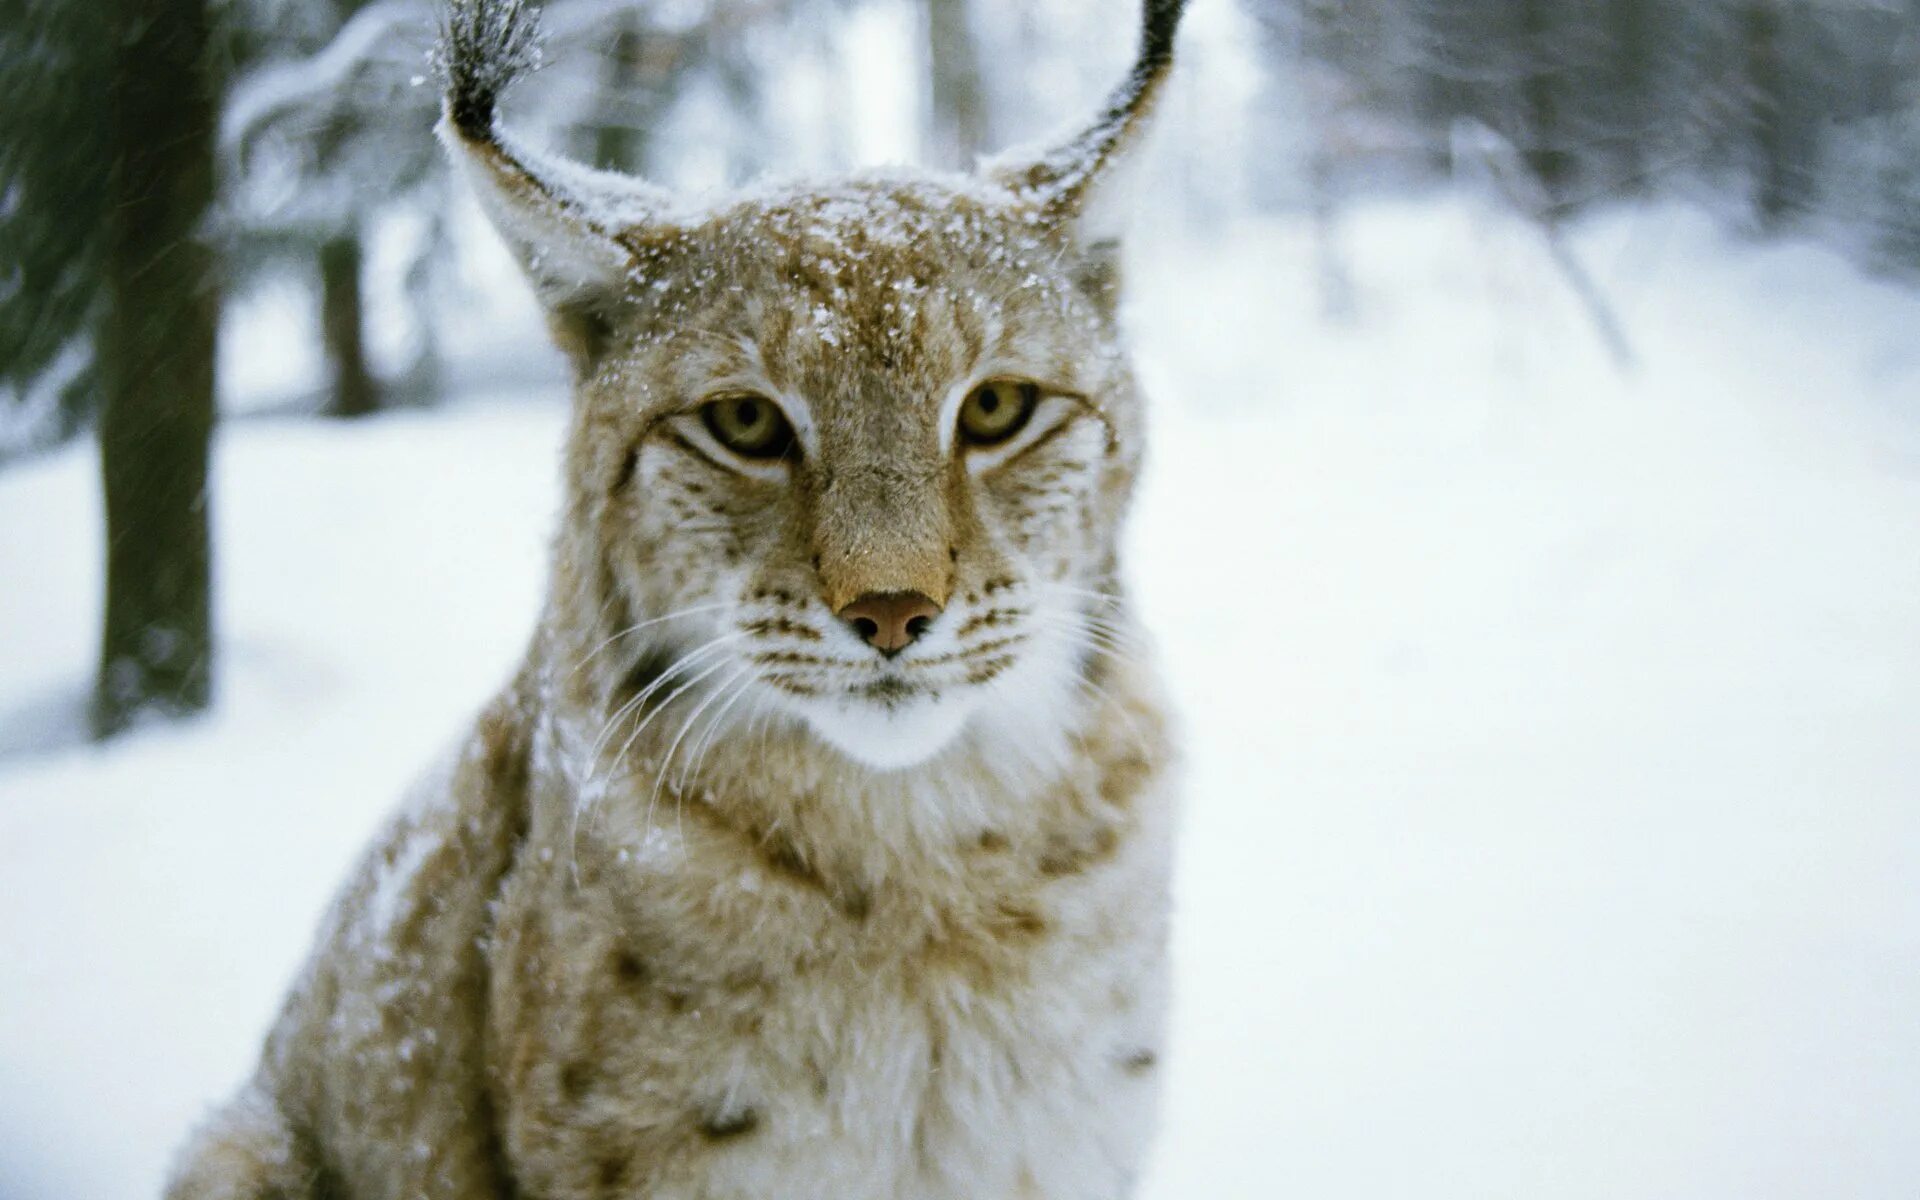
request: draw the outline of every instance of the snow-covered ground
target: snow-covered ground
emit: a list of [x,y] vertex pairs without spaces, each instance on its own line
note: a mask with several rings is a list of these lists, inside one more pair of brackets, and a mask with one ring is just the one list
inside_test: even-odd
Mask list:
[[[1616,372],[1529,229],[1460,200],[1382,203],[1351,213],[1338,233],[1357,293],[1350,323],[1320,320],[1309,230],[1282,220],[1226,231],[1203,245],[1156,243],[1133,275],[1143,366],[1161,406],[1154,469],[1137,521],[1132,569],[1184,708],[1191,774],[1178,926],[1179,998],[1167,1118],[1146,1200],[1206,1197],[1910,1198],[1920,1186],[1920,296],[1868,280],[1817,248],[1744,243],[1687,209],[1623,211],[1583,225],[1574,243],[1618,309],[1640,366]],[[96,751],[67,740],[92,657],[99,538],[92,455],[78,447],[0,474],[0,1198],[149,1197],[187,1124],[241,1077],[332,886],[402,785],[502,677],[531,621],[554,500],[562,400],[551,395],[475,395],[452,409],[345,426],[252,420],[222,433],[216,479],[223,663],[216,714]]]

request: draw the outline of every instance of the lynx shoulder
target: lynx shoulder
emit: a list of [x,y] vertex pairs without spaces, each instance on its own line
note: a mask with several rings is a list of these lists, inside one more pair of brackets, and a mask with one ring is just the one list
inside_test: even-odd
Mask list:
[[824,184],[769,186],[704,207],[522,147],[497,121],[498,101],[535,52],[533,17],[517,0],[456,0],[446,16],[444,141],[537,290],[576,376],[562,515],[545,608],[521,669],[452,755],[416,787],[339,897],[249,1084],[189,1140],[169,1192],[176,1200],[575,1197],[891,1200],[1126,1197],[1152,1129],[1166,995],[1172,736],[1119,573],[1120,534],[1143,450],[1143,403],[1119,335],[1118,186],[1170,69],[1178,0],[1147,0],[1138,62],[1096,121],[1058,148],[994,160],[968,176],[867,174]]

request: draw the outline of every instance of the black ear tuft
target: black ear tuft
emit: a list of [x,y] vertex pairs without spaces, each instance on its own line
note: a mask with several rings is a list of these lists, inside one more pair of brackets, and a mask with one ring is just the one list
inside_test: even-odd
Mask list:
[[1156,69],[1171,63],[1176,33],[1185,7],[1186,0],[1144,0],[1142,37],[1139,57],[1141,65],[1149,69]]
[[[1139,142],[1156,99],[1172,69],[1176,36],[1186,0],[1142,0],[1140,44],[1135,62],[1094,121],[1069,140],[1038,155],[1017,151],[985,164],[982,169],[992,179],[1025,196],[1055,217],[1079,217],[1087,212],[1092,195],[1105,189],[1106,180]],[[1088,242],[1104,239],[1106,230],[1095,230]]]
[[524,0],[448,0],[443,12],[440,41],[434,59],[445,84],[448,116],[459,133],[479,143],[493,142],[496,104],[513,82],[540,64],[539,10]]

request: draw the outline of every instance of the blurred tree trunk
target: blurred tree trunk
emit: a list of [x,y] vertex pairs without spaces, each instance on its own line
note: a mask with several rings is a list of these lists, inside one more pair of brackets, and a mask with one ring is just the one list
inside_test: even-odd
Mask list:
[[380,389],[367,363],[364,344],[364,308],[362,288],[363,248],[358,229],[324,240],[319,250],[323,339],[331,373],[331,391],[324,411],[327,416],[349,418],[371,415],[381,407]]
[[1792,206],[1793,182],[1786,125],[1785,68],[1781,54],[1782,14],[1775,0],[1754,0],[1745,7],[1742,30],[1749,92],[1748,112],[1753,144],[1755,181],[1753,202],[1756,215],[1764,227],[1776,227]]
[[[644,48],[635,17],[622,17],[608,52],[608,67],[603,94],[605,111],[614,115],[628,111],[637,103],[636,93],[640,84],[639,61]],[[592,158],[594,165],[603,169],[633,174],[644,173],[648,152],[646,133],[630,121],[608,119],[594,127]]]
[[1617,92],[1623,191],[1644,192],[1651,161],[1649,142],[1654,126],[1652,88],[1654,79],[1653,62],[1655,40],[1651,28],[1654,17],[1650,0],[1611,0],[1610,13],[1613,60],[1612,83]]
[[97,737],[111,736],[148,711],[177,716],[204,708],[211,699],[212,660],[208,462],[214,415],[214,358],[218,307],[213,253],[202,237],[214,184],[215,84],[209,67],[209,0],[112,0],[108,39],[115,57],[105,113],[113,148],[106,242],[107,309],[101,336],[102,400],[99,429],[106,523],[105,625],[91,722]]
[[990,133],[979,51],[970,20],[970,0],[927,0],[926,27],[931,74],[929,161],[938,166],[962,168],[971,166],[975,158],[987,148]]
[[1573,164],[1562,126],[1559,98],[1561,64],[1555,49],[1550,0],[1520,0],[1520,19],[1525,137],[1525,156],[1528,166],[1547,194],[1551,209],[1557,210],[1571,176]]

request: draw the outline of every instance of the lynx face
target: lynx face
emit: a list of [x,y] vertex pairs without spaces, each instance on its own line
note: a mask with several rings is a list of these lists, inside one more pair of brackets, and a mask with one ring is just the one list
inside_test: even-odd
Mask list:
[[834,184],[770,190],[704,211],[688,211],[644,183],[543,156],[519,146],[494,123],[497,94],[535,58],[530,11],[520,4],[454,3],[446,33],[450,89],[442,136],[547,305],[558,340],[575,361],[578,396],[559,569],[584,592],[559,623],[630,664],[610,704],[688,701],[682,732],[709,739],[728,721],[784,713],[854,759],[884,770],[925,761],[973,727],[1002,751],[1066,754],[1059,728],[1111,644],[1115,541],[1140,453],[1139,400],[1115,333],[1117,234],[1113,192],[1169,67],[1180,0],[1146,0],[1140,58],[1097,122],[1064,146],[1033,158],[1004,160],[970,176],[860,177]]
[[[1081,673],[1100,646],[1097,624],[1120,519],[1138,455],[1137,398],[1103,303],[1101,267],[1029,220],[1007,195],[964,185],[872,180],[821,191],[780,193],[729,208],[683,230],[636,239],[636,284],[623,294],[584,382],[575,449],[575,511],[594,513],[596,543],[635,620],[686,611],[690,619],[664,622],[676,656],[705,651],[683,674],[719,691],[734,720],[772,709],[802,718],[821,738],[868,765],[890,769],[926,760],[973,722],[1027,744],[1082,693]],[[924,597],[897,647],[851,605],[874,595]]]

